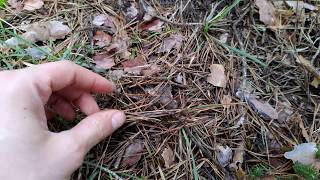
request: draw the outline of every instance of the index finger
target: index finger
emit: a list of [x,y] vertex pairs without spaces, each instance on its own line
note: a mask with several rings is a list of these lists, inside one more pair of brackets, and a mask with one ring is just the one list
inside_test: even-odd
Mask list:
[[107,80],[103,77],[80,66],[73,63],[74,62],[64,60],[64,61],[55,62],[44,64],[34,67],[35,73],[34,72],[35,78],[34,78],[38,88],[43,96],[43,101],[46,102],[50,96],[52,92],[58,91],[70,86],[80,90],[88,92],[107,93],[111,92],[115,89],[115,85],[111,82]]

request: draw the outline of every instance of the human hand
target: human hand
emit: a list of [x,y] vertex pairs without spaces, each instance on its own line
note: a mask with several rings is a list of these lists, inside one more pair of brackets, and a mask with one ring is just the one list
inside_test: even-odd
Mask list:
[[[71,174],[80,166],[86,153],[95,145],[109,135],[123,124],[125,120],[125,116],[123,112],[115,110],[100,111],[95,99],[90,94],[90,92],[103,93],[111,93],[114,89],[114,85],[102,77],[69,61],[62,61],[35,66],[19,70],[0,72],[0,160],[0,179],[42,179],[51,180],[69,179]],[[73,106],[78,108],[88,116],[70,130],[57,133],[49,132],[47,125],[47,121],[45,105],[50,106],[56,113],[69,120],[75,117]]]

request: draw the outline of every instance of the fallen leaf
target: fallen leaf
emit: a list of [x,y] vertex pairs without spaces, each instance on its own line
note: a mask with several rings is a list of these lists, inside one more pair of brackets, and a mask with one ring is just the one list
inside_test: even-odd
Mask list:
[[311,81],[311,85],[315,87],[315,88],[319,88],[318,87],[320,83],[320,78],[314,78],[312,82]]
[[161,70],[159,66],[157,65],[152,65],[148,67],[147,67],[144,69],[142,69],[141,74],[141,75],[146,76],[151,76],[159,74],[159,73]]
[[33,11],[37,9],[41,9],[44,4],[43,0],[24,0],[24,5],[23,10]]
[[42,46],[40,47],[39,47],[35,48],[37,47],[27,48],[25,49],[26,53],[34,59],[39,60],[45,59],[47,55],[51,53],[51,49],[47,46]]
[[293,110],[290,103],[287,101],[285,101],[281,102],[281,100],[278,104],[277,110],[278,112],[278,121],[282,123],[287,122],[290,117],[293,113]]
[[313,75],[316,77],[314,78],[320,79],[320,71],[317,70],[311,63],[311,62],[304,58],[304,57],[300,55],[296,58],[296,62],[301,65]]
[[297,145],[295,145],[293,150],[288,152],[284,153],[284,157],[293,161],[294,162],[298,161],[299,162],[305,165],[311,165],[315,163],[316,163],[315,153],[317,152],[317,144],[313,142],[309,143],[304,143]]
[[92,22],[93,25],[99,26],[103,26],[111,29],[112,32],[115,33],[117,32],[117,25],[119,24],[116,18],[113,17],[106,14],[99,14],[95,16]]
[[[70,33],[71,31],[69,27],[58,21],[49,21],[45,22],[38,22],[24,26],[22,30],[27,31],[20,36],[25,40],[33,42],[43,41],[60,39],[64,39],[66,35]],[[26,42],[17,37],[13,37],[5,41],[5,45],[6,43],[9,47],[16,46],[22,44],[26,44]]]
[[150,6],[146,6],[145,9],[145,13],[143,19],[145,21],[149,21],[153,19],[156,15],[156,10]]
[[225,74],[225,70],[224,66],[223,66],[219,64],[213,64],[210,66],[210,70],[211,72],[208,77],[207,80],[209,83],[215,86],[225,88],[227,83],[227,79]]
[[144,150],[144,142],[140,140],[137,140],[129,145],[126,149],[121,163],[121,167],[124,167],[131,166],[137,163],[141,158],[142,154]]
[[138,5],[136,2],[137,1],[131,0],[126,0],[124,4],[123,1],[119,0],[121,1],[117,1],[119,2],[119,6],[121,7],[122,12],[127,20],[128,21],[129,21],[133,20],[137,18],[139,14]]
[[238,97],[243,98],[244,98],[249,105],[258,113],[265,119],[278,119],[278,113],[269,103],[261,101],[260,99],[257,99],[257,96],[250,94],[246,92],[239,92],[238,90],[237,95]]
[[273,5],[270,1],[266,0],[256,0],[255,3],[259,9],[260,21],[262,21],[265,25],[270,26],[275,26],[277,25],[277,21],[275,13],[275,9]]
[[143,22],[143,23],[139,25],[139,30],[144,31],[156,32],[160,32],[164,23],[161,20],[157,19],[152,19],[152,20],[145,22]]
[[160,94],[160,100],[159,100],[161,104],[165,106],[166,109],[177,109],[178,107],[178,103],[177,101],[173,99],[172,90],[172,89],[171,85],[163,85],[158,88],[158,93],[156,94]]
[[294,11],[301,11],[303,9],[307,9],[311,11],[313,11],[317,10],[317,7],[311,4],[301,1],[285,1],[287,5],[291,7]]
[[223,95],[223,97],[221,101],[222,104],[224,108],[228,108],[232,105],[230,105],[232,101],[232,99],[230,95]]
[[102,54],[97,54],[93,56],[94,63],[96,64],[96,67],[105,69],[109,69],[115,65],[114,59],[112,57],[111,58],[109,54],[105,53],[100,53]]
[[112,38],[113,37],[108,34],[102,31],[96,31],[95,36],[94,34],[93,38],[95,45],[102,47],[107,46],[111,43],[112,39]]
[[179,84],[184,84],[184,78],[182,74],[183,73],[179,73],[175,78],[175,82]]
[[242,142],[235,151],[233,158],[233,160],[231,164],[228,166],[232,169],[237,172],[240,170],[241,172],[242,168],[241,170],[241,165],[242,165],[245,152],[244,149],[244,143]]
[[129,45],[130,47],[130,39],[127,34],[126,31],[122,31],[114,37],[111,44],[107,49],[107,51],[111,52],[115,52],[113,53],[118,54],[121,59],[130,59],[130,57],[131,53],[128,51]]
[[158,53],[166,53],[164,52],[168,53],[173,49],[179,50],[181,47],[183,40],[183,36],[180,34],[173,34],[169,37],[165,39],[164,39],[162,44],[158,51]]
[[174,153],[170,147],[168,145],[168,147],[164,149],[161,155],[164,160],[165,164],[165,167],[168,168],[175,163],[175,158]]
[[141,71],[147,66],[145,66],[146,64],[141,57],[140,58],[139,56],[134,59],[125,61],[126,62],[122,62],[122,65],[124,69],[124,72],[126,72],[130,74],[137,75],[141,75]]
[[8,4],[9,4],[11,8],[13,8],[15,13],[19,13],[23,10],[23,6],[22,1],[14,0],[8,0]]
[[232,158],[233,153],[231,148],[227,146],[225,147],[218,145],[217,147],[218,151],[219,151],[217,155],[217,159],[219,163],[222,167],[225,167],[229,165]]
[[303,136],[307,142],[310,142],[310,138],[308,133],[304,125],[304,123],[301,115],[299,114],[297,114],[296,117],[297,119],[296,120],[298,121],[299,127],[301,130]]

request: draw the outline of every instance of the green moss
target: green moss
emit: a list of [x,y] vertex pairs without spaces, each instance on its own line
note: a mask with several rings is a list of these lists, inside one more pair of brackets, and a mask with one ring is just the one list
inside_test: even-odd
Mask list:
[[304,165],[298,162],[296,162],[293,167],[294,170],[297,175],[299,175],[307,180],[317,180],[317,179],[319,176],[319,174],[317,170],[313,167],[309,165]]
[[249,176],[255,179],[258,178],[260,178],[265,175],[266,169],[266,167],[262,165],[259,165],[261,164],[255,166],[250,170],[249,175]]

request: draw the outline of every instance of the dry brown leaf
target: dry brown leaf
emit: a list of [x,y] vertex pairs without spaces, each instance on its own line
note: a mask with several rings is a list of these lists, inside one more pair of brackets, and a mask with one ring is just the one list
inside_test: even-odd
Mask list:
[[221,101],[222,104],[224,108],[228,108],[232,105],[230,105],[232,101],[232,99],[230,95],[223,95],[223,97]]
[[227,83],[227,79],[225,74],[225,70],[224,66],[223,66],[219,64],[213,64],[210,66],[210,70],[211,72],[208,77],[207,80],[209,83],[215,86],[225,88]]
[[275,9],[273,5],[270,1],[266,0],[256,0],[255,3],[259,9],[260,21],[262,21],[265,25],[270,26],[275,26],[277,25],[277,21],[275,13]]
[[24,0],[24,5],[23,10],[33,11],[37,9],[41,9],[44,4],[43,0]]
[[301,11],[303,9],[307,9],[311,11],[313,11],[317,10],[317,7],[311,4],[303,2],[304,1],[294,1],[290,0],[292,1],[285,1],[287,5],[291,7],[294,11]]
[[179,50],[181,47],[183,40],[183,36],[180,34],[171,34],[173,35],[169,35],[171,36],[163,40],[162,46],[159,48],[158,53],[168,53],[173,49]]
[[[38,22],[25,26],[24,26],[22,30],[27,31],[21,35],[23,39],[33,42],[43,41],[60,39],[64,39],[66,35],[70,33],[71,32],[70,28],[59,21],[49,21],[45,22]],[[25,41],[20,40],[19,38],[13,37],[4,42],[6,43],[8,47],[13,47],[21,44],[25,44]]]
[[112,38],[113,37],[108,34],[102,31],[96,31],[95,36],[94,34],[93,38],[95,45],[102,47],[107,46],[111,43],[112,39]]
[[126,31],[125,30],[121,30],[123,31],[118,32],[114,38],[113,39],[111,44],[107,49],[107,51],[112,52],[113,52],[118,55],[119,55],[120,59],[130,59],[130,57],[131,53],[128,50],[129,47],[131,43]]
[[278,119],[278,114],[277,112],[269,103],[263,102],[260,100],[254,95],[244,92],[244,95],[243,95],[248,104],[257,112],[262,115],[263,118],[268,119]]
[[144,68],[146,69],[142,69],[141,74],[141,75],[146,76],[151,76],[156,75],[160,73],[161,69],[158,65],[152,65],[149,67]]
[[23,10],[23,6],[22,1],[14,0],[8,0],[8,3],[11,7],[12,8],[14,9],[15,13],[18,13],[22,11]]
[[164,23],[161,20],[157,19],[152,19],[152,20],[145,22],[143,22],[143,23],[139,25],[139,30],[144,31],[156,32],[160,32]]
[[107,14],[99,14],[95,16],[92,22],[93,25],[99,26],[103,26],[109,28],[110,28],[110,30],[114,33],[118,32],[117,31],[117,27],[119,24],[118,20],[112,16],[110,16]]
[[174,153],[170,147],[168,145],[168,147],[164,149],[161,155],[163,158],[165,163],[165,167],[168,168],[175,163],[175,158]]
[[311,74],[315,76],[315,78],[316,78],[320,79],[320,72],[318,71],[317,70],[311,63],[311,62],[304,58],[304,57],[300,55],[296,58],[296,62],[301,65],[308,70]]
[[320,79],[318,78],[314,78],[312,82],[311,81],[311,85],[315,87],[315,88],[319,88],[318,87],[320,83]]
[[235,171],[239,170],[240,167],[241,169],[241,164],[243,163],[244,153],[245,155],[244,146],[245,148],[244,143],[241,143],[235,151],[233,158],[233,160],[231,164],[228,166]]
[[166,109],[177,109],[178,107],[178,103],[177,101],[173,99],[172,91],[172,87],[169,85],[163,85],[165,86],[160,86],[158,90],[158,93],[160,93],[160,103],[165,106]]
[[301,115],[297,114],[296,116],[299,126],[299,127],[301,130],[303,136],[307,142],[310,142],[310,138],[308,133],[304,125],[303,119],[302,119]]
[[114,59],[109,55],[106,53],[100,53],[102,54],[97,54],[93,56],[94,63],[96,64],[96,67],[105,69],[109,69],[115,65]]
[[139,56],[134,59],[125,61],[126,62],[122,62],[122,65],[124,69],[124,71],[130,74],[137,75],[141,75],[141,71],[145,68],[146,68],[146,64],[141,57],[140,58]]
[[121,163],[121,167],[124,167],[131,166],[137,163],[141,158],[142,154],[144,150],[144,142],[141,140],[137,140],[129,145],[126,149]]

